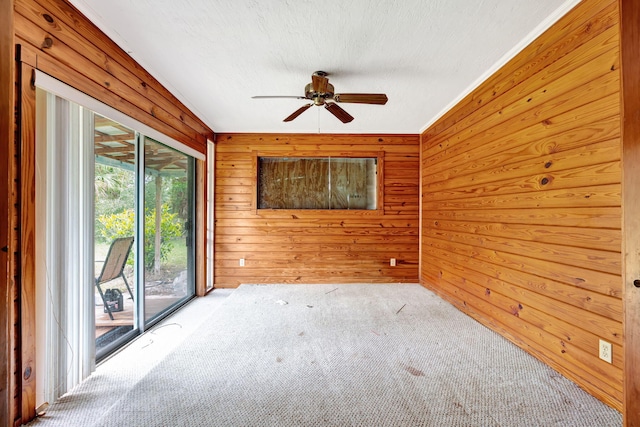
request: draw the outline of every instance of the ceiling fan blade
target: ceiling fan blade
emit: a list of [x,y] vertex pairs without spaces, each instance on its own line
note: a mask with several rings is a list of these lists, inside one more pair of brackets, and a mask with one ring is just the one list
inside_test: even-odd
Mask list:
[[386,94],[376,94],[354,93],[349,94],[336,94],[333,99],[337,102],[350,103],[375,104],[379,105],[383,105],[387,103],[388,99]]
[[306,99],[305,97],[301,96],[253,96],[250,98],[255,99],[273,99],[278,98],[285,99]]
[[289,122],[295,119],[296,118],[314,104],[307,104],[301,107],[289,116],[282,121],[286,122]]
[[345,123],[351,122],[354,118],[348,113],[343,109],[335,103],[328,102],[325,104],[325,108],[342,122]]
[[328,83],[328,78],[321,74],[316,73],[312,74],[312,87],[314,92],[319,93],[325,93],[327,89]]

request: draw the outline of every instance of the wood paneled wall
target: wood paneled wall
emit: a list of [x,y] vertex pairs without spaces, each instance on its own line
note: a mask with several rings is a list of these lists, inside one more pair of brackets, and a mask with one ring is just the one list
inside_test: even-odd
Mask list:
[[23,61],[167,135],[202,153],[206,153],[206,140],[213,132],[155,79],[71,5],[65,1],[47,0],[15,0],[15,24],[16,42],[22,45]]
[[[619,8],[616,0],[585,0],[422,134],[422,257],[421,282],[472,316],[541,359],[608,404],[621,410],[623,357],[621,255],[621,172],[619,38]],[[614,344],[612,365],[598,358],[599,338]]]
[[[215,203],[215,287],[235,287],[244,283],[385,283],[418,281],[419,135],[352,135],[218,134],[216,142]],[[259,210],[255,209],[256,169],[254,158],[258,155],[267,155],[301,157],[308,156],[362,156],[384,152],[382,191],[383,205],[379,211],[279,210]],[[390,267],[390,258],[397,258],[397,266]],[[245,267],[239,267],[239,259],[245,259]]]

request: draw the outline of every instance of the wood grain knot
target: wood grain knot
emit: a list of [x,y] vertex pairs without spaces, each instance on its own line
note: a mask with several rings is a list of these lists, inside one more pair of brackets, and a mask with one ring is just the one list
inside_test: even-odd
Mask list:
[[53,23],[54,21],[54,19],[48,14],[44,14],[42,15],[45,20],[49,23]]
[[49,37],[45,37],[45,38],[41,46],[44,49],[51,48],[53,44],[53,39]]

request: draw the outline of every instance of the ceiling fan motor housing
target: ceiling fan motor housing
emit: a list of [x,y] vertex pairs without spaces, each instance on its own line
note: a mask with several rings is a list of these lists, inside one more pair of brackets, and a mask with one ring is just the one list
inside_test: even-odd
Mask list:
[[326,99],[331,99],[334,95],[334,87],[331,83],[327,83],[327,87],[325,92],[314,92],[313,87],[313,83],[310,83],[305,86],[305,97],[313,101],[315,105],[319,106],[324,104]]

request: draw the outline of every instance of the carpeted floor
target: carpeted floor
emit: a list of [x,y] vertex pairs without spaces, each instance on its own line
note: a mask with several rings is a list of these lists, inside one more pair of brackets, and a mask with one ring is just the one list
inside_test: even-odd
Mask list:
[[[30,424],[38,426],[438,426],[621,426],[621,414],[596,400],[565,378],[418,285],[244,285],[233,291],[214,291],[213,295],[190,304],[180,315],[189,318],[173,318],[135,342],[132,346],[103,364],[93,376],[49,408],[46,416]],[[164,357],[158,349],[162,340],[173,349]],[[187,322],[194,333],[190,335],[183,327]]]

